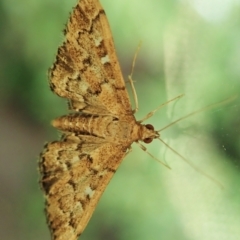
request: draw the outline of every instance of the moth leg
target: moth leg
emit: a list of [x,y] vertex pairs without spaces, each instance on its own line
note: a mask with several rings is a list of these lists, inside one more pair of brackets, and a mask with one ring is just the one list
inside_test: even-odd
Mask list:
[[130,82],[132,92],[134,99],[135,105],[135,109],[132,109],[134,115],[138,110],[139,108],[137,95],[134,85],[133,78],[132,80],[133,72],[135,66],[137,55],[139,51],[141,46],[141,41],[140,44],[139,44],[134,56],[132,64],[131,73],[128,77],[128,81]]
[[166,102],[162,104],[158,107],[150,112],[142,119],[137,122],[141,123],[150,118],[158,111],[163,107],[169,103],[173,101],[177,100],[185,95],[183,94],[182,94],[178,96],[170,100],[169,100]]
[[139,109],[138,102],[137,94],[136,92],[132,78],[132,72],[131,75],[128,76],[129,81],[131,86],[131,88],[133,95],[134,99],[135,109],[132,109],[133,114],[135,114],[138,110]]

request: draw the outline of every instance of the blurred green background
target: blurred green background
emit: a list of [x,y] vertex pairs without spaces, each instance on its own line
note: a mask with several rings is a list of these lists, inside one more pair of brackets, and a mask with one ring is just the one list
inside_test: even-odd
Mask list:
[[[227,104],[217,106],[178,123],[162,132],[162,139],[200,169],[225,186],[223,190],[216,184],[192,168],[157,140],[147,146],[149,152],[171,166],[172,170],[167,169],[155,161],[133,143],[133,152],[127,156],[102,197],[94,214],[81,238],[95,240],[164,239],[193,240],[240,240],[240,174],[239,170],[240,148],[240,99],[236,98]],[[150,0],[146,1],[128,0],[101,0],[111,26],[116,48],[123,74],[126,80],[131,70],[132,60],[139,42],[143,41],[134,72],[134,79],[139,101],[139,111],[136,115],[137,119],[141,119],[149,112],[167,100],[183,93],[184,97],[162,109],[147,121],[160,129],[176,119],[207,105],[240,95],[240,1],[201,0],[189,1]],[[0,239],[17,240],[36,239],[51,239],[45,221],[43,196],[38,183],[39,176],[37,168],[38,157],[43,148],[44,143],[58,138],[60,134],[50,126],[50,120],[67,112],[66,100],[60,99],[50,91],[47,79],[47,70],[53,63],[57,49],[63,40],[62,31],[72,8],[76,4],[76,0],[24,0],[20,1],[2,0],[0,4],[0,25],[1,29],[0,46],[0,211]]]

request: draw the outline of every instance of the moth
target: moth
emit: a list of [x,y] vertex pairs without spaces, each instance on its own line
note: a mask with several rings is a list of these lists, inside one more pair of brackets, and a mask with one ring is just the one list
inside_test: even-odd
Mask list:
[[41,184],[46,198],[46,212],[48,224],[51,231],[52,239],[57,240],[75,240],[83,231],[92,215],[101,196],[118,167],[134,142],[142,141],[149,144],[153,139],[159,138],[159,133],[149,124],[145,125],[135,119],[125,84],[116,55],[113,41],[109,25],[104,11],[98,0],[80,0],[71,14],[65,30],[65,40],[58,50],[55,62],[49,72],[50,89],[59,96],[68,99],[70,114],[53,120],[52,125],[63,132],[61,139],[47,144],[41,155],[39,165],[41,176]]
[[[115,51],[114,45],[109,25],[104,11],[98,0],[80,0],[72,12],[65,29],[65,41],[58,49],[55,62],[49,71],[50,89],[59,96],[68,100],[70,113],[66,115],[53,120],[52,125],[63,133],[60,140],[47,143],[40,157],[39,167],[41,175],[41,185],[45,195],[47,220],[51,233],[52,240],[76,240],[84,230],[90,219],[102,194],[133,143],[143,142],[148,143],[157,138],[161,141],[159,131],[155,131],[153,125],[141,123],[152,115],[154,111],[149,114],[141,121],[137,121],[134,116],[135,110],[132,109],[130,101]],[[133,92],[135,97],[135,92],[132,81],[130,80]],[[174,150],[169,148],[186,161],[183,157]],[[195,112],[187,116],[197,113]]]

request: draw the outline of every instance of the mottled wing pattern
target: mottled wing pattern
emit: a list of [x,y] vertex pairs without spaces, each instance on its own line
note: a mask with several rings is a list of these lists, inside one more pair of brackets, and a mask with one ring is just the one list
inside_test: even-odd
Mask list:
[[110,114],[114,115],[125,114],[131,114],[132,111],[128,94],[125,88],[125,85],[115,51],[112,37],[107,19],[105,13],[98,0],[80,0],[74,9],[67,24],[65,32],[66,39],[62,46],[58,49],[58,54],[55,62],[49,73],[50,83],[51,89],[57,94],[62,97],[69,99],[70,109],[92,114]]
[[122,146],[107,143],[102,139],[97,137],[86,135],[87,136],[73,134],[66,135],[59,141],[48,143],[41,157],[40,170],[42,174],[42,185],[46,195],[46,212],[50,229],[51,229],[52,239],[57,240],[76,240],[86,226],[102,194],[123,158],[127,149]]

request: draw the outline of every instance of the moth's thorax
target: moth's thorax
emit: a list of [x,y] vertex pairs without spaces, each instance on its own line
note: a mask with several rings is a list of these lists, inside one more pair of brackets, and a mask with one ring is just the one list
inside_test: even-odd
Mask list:
[[139,135],[142,131],[142,125],[137,123],[133,115],[124,115],[117,118],[112,116],[97,116],[81,114],[75,113],[77,114],[72,114],[60,117],[52,121],[52,125],[62,131],[67,132],[72,132],[85,135],[91,135],[99,137],[104,139],[108,142],[130,144],[138,139],[139,139]]

